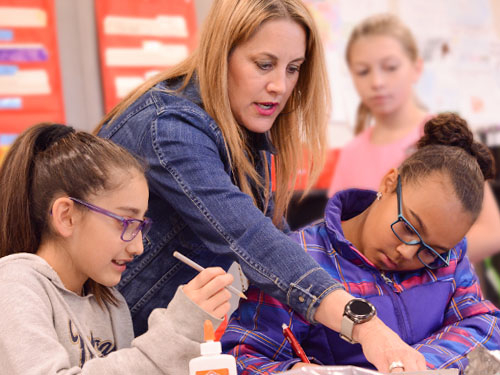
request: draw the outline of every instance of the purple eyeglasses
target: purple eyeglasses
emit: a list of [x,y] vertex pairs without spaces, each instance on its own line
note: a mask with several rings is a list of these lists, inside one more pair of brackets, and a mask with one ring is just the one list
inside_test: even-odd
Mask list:
[[68,197],[73,201],[88,208],[88,209],[115,219],[121,222],[123,226],[123,230],[120,238],[126,242],[130,242],[136,237],[139,232],[142,232],[143,237],[147,234],[150,229],[152,224],[152,220],[145,217],[144,220],[134,219],[128,219],[113,213],[109,211],[89,203],[76,198]]

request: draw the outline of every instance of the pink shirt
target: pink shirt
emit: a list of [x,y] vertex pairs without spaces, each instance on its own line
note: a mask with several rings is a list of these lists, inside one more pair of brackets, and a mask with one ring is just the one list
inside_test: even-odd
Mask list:
[[371,143],[371,135],[374,127],[368,128],[357,136],[342,149],[339,156],[327,196],[331,196],[338,191],[349,188],[355,188],[368,189],[377,191],[384,175],[392,168],[398,167],[414,150],[414,147],[419,138],[423,135],[423,126],[429,117],[427,117],[423,123],[415,128],[403,138],[388,144],[375,144]]

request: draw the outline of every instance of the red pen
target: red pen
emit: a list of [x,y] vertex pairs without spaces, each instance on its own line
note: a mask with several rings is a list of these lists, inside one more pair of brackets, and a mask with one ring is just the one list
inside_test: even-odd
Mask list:
[[306,363],[310,363],[310,362],[303,349],[290,329],[284,322],[282,325],[283,330],[283,334],[287,340],[291,345],[292,349],[296,355],[300,358],[302,362]]

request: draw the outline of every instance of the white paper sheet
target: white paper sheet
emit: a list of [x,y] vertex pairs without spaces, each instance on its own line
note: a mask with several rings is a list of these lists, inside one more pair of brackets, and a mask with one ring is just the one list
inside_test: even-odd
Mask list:
[[104,20],[104,30],[105,34],[116,35],[134,35],[151,36],[188,38],[188,31],[185,18],[181,16],[160,15],[155,18],[123,17],[119,16],[107,16]]
[[46,27],[47,23],[47,16],[46,12],[41,9],[37,8],[18,7],[14,7],[0,6],[0,27]]
[[187,57],[189,52],[188,47],[184,44],[164,44],[155,41],[153,42],[145,42],[141,48],[108,48],[105,52],[105,63],[109,66],[119,66],[126,67],[141,66],[139,67],[171,66],[181,61]]

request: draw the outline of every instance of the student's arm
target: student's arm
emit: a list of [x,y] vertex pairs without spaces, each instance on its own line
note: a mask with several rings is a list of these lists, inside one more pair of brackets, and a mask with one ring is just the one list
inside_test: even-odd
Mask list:
[[[155,309],[149,319],[150,331],[132,341],[132,347],[118,350],[103,358],[96,358],[86,361],[82,368],[72,365],[67,348],[60,341],[54,326],[53,312],[50,300],[44,297],[44,289],[34,290],[20,284],[1,280],[0,288],[0,361],[3,373],[11,375],[40,374],[53,375],[97,374],[101,375],[142,374],[154,375],[167,374],[187,374],[188,360],[199,355],[199,345],[203,337],[203,321],[210,318],[216,327],[221,322],[199,308],[179,290],[167,309]],[[128,309],[123,301],[123,308]],[[131,332],[131,326],[127,329]]]
[[482,209],[478,218],[467,234],[468,244],[467,253],[470,260],[473,264],[481,261],[488,257],[493,255],[500,251],[500,211],[492,190],[488,182],[486,182],[485,185],[484,196]]
[[[204,342],[203,324],[205,320],[210,320],[216,329],[223,321],[204,311],[181,291],[183,287],[179,287],[178,291],[166,309],[154,309],[148,321],[149,328],[147,332],[132,341],[132,350],[136,349],[143,354],[161,370],[161,374],[183,375],[188,373],[188,366],[191,359],[200,356],[200,343]],[[152,374],[157,372],[149,372],[139,367],[136,371],[130,371],[131,374]],[[145,359],[141,359],[138,366],[141,366]]]
[[295,364],[299,363],[300,359],[294,356],[290,345],[283,335],[281,327],[283,323],[287,324],[299,342],[307,336],[310,325],[296,314],[293,310],[258,289],[251,287],[247,292],[248,301],[241,301],[238,309],[231,319],[221,340],[224,350],[236,357],[239,375],[268,374],[289,370]]
[[500,312],[491,302],[483,300],[477,278],[471,266],[467,257],[463,257],[457,266],[455,274],[456,289],[449,303],[441,329],[413,347],[425,356],[429,368],[437,368],[458,367],[463,371],[467,364],[466,355],[476,347],[481,345],[492,351],[500,349]]

